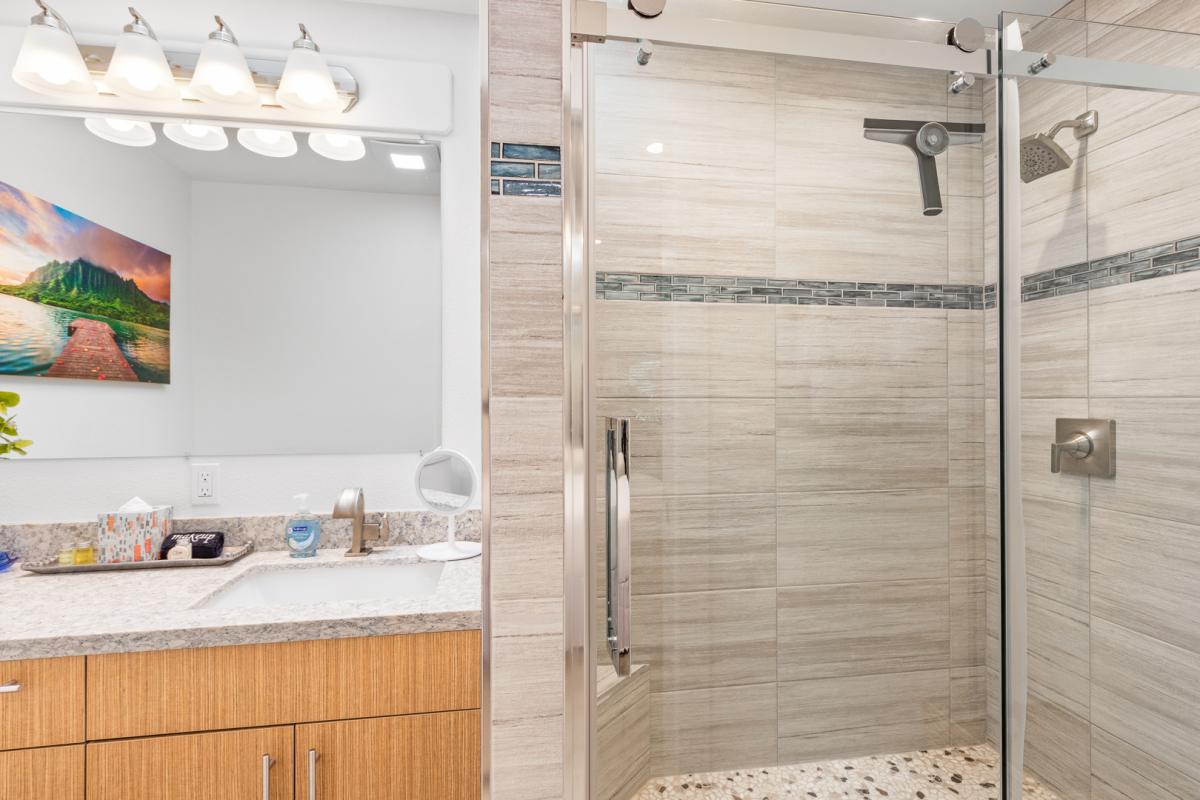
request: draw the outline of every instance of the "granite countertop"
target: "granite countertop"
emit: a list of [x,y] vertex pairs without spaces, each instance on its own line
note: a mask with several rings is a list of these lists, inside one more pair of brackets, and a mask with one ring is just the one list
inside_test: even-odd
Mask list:
[[227,585],[249,574],[295,568],[300,570],[422,562],[413,546],[380,549],[361,559],[344,559],[342,550],[322,550],[311,560],[290,559],[286,551],[256,552],[230,565],[215,567],[192,567],[38,576],[15,567],[0,575],[0,661],[78,655],[470,629],[480,627],[481,589],[481,559],[445,562],[434,593],[422,597],[359,601],[341,601],[219,609],[193,608]]

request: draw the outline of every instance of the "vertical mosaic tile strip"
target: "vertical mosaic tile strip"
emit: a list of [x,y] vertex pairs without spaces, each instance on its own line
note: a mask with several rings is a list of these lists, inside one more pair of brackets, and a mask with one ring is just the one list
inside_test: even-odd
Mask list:
[[1191,272],[1200,270],[1200,235],[1158,245],[1108,256],[1094,260],[1027,275],[1022,278],[1022,301],[1026,302],[1107,287]]
[[505,143],[493,142],[491,146],[490,170],[491,194],[496,195],[540,197],[555,197],[562,195],[562,178],[561,149],[556,146]]
[[764,304],[979,310],[996,306],[996,285],[867,282],[690,275],[597,272],[595,294],[598,299],[662,302],[753,303]]

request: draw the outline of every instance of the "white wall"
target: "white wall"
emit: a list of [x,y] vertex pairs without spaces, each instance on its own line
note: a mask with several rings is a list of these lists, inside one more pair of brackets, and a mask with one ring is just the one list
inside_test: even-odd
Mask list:
[[[470,16],[331,2],[309,2],[302,5],[306,24],[322,33],[325,52],[353,51],[357,54],[446,63],[454,73],[455,132],[442,140],[443,371],[442,445],[463,451],[477,466],[480,462],[481,442],[480,408],[479,197],[479,82],[478,20]],[[174,504],[178,516],[219,516],[276,513],[290,510],[292,494],[309,490],[315,510],[328,510],[339,488],[354,485],[365,488],[369,509],[402,509],[419,507],[411,485],[417,454],[394,455],[230,457],[205,458],[222,463],[221,504],[193,507],[188,501],[188,462],[185,458],[48,460],[0,463],[0,522],[83,521],[137,493],[154,502]],[[280,35],[289,36],[298,4],[279,0],[226,0],[220,9],[249,46],[277,46]],[[211,23],[212,7],[169,0],[151,0],[138,5],[164,38],[202,40]],[[78,30],[107,30],[124,23],[124,3],[105,0],[61,9]],[[26,24],[28,11],[11,4],[0,10],[0,24]]]

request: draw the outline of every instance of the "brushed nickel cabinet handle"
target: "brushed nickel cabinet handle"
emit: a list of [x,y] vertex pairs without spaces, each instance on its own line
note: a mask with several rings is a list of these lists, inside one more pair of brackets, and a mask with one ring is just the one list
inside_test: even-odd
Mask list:
[[262,800],[271,800],[270,781],[270,771],[272,764],[272,760],[269,754],[262,755]]
[[22,685],[18,680],[13,680],[0,685],[0,693],[15,693],[21,691]]
[[310,748],[308,752],[308,796],[309,800],[317,800],[317,787],[316,789],[318,752],[315,748]]

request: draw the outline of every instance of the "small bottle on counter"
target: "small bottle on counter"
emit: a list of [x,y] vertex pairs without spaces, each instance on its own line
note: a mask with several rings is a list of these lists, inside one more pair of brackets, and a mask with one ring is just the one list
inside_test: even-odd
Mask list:
[[67,566],[75,564],[75,549],[73,545],[71,546],[63,547],[59,552],[57,558],[57,564],[60,566]]
[[95,563],[95,554],[94,549],[91,543],[86,541],[76,543],[73,554],[73,563],[77,565],[86,565]]

